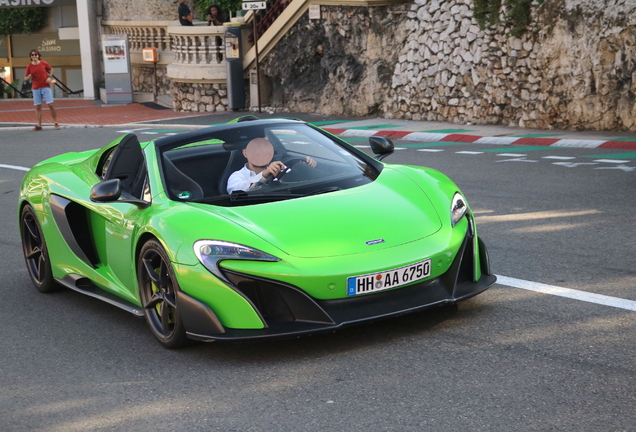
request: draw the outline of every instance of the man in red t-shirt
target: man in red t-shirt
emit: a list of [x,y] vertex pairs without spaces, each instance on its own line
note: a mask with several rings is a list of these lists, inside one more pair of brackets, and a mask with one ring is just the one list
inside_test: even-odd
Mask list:
[[43,98],[46,101],[54,121],[54,125],[56,129],[60,128],[57,122],[57,117],[55,109],[53,105],[53,95],[49,84],[52,82],[53,68],[45,61],[40,60],[40,54],[38,50],[34,49],[30,53],[30,58],[31,62],[27,67],[25,74],[25,80],[32,80],[32,91],[34,102],[36,109],[37,125],[32,129],[35,131],[42,130],[42,114],[41,107]]

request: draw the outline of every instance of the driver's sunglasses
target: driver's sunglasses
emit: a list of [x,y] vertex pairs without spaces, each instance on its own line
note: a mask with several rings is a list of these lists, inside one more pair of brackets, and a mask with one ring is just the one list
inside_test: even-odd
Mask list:
[[31,53],[30,56],[32,56],[30,57],[37,56],[39,55],[35,53]]

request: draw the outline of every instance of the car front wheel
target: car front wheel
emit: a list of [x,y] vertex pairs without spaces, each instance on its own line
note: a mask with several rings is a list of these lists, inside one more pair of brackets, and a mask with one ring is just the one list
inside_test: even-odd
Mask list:
[[188,341],[183,323],[177,306],[178,284],[170,261],[165,251],[159,242],[155,240],[149,240],[142,248],[139,256],[137,268],[141,301],[144,308],[145,317],[154,335],[164,347],[173,349],[185,345]]
[[23,250],[27,268],[32,281],[35,287],[42,293],[50,293],[60,290],[61,286],[55,282],[53,275],[46,242],[35,212],[33,208],[29,205],[25,205],[21,213],[21,234]]

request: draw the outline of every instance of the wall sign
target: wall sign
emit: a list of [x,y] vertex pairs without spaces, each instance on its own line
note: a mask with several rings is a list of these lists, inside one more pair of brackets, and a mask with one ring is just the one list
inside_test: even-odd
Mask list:
[[320,5],[316,4],[311,4],[308,9],[309,19],[319,19],[321,18],[321,14]]
[[36,49],[41,53],[42,57],[59,56],[77,56],[81,55],[79,40],[60,40],[58,33],[47,33],[45,34],[33,34],[29,35],[21,34],[12,35],[11,39],[12,49],[12,53],[14,57],[28,57],[28,54],[31,49]]
[[128,53],[127,38],[116,37],[122,35],[104,35],[107,36],[116,36],[114,37],[102,40],[103,55],[105,71],[106,74],[121,73],[128,73]]
[[75,5],[77,1],[73,0],[0,0],[0,8],[12,8],[35,7],[49,7],[54,6]]

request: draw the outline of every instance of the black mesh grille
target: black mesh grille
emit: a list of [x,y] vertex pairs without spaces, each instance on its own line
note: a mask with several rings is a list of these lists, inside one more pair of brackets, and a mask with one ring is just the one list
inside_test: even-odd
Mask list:
[[243,294],[249,298],[267,322],[287,322],[294,321],[295,317],[284,299],[280,293],[277,284],[260,280],[253,279],[236,273],[224,272],[228,278]]

